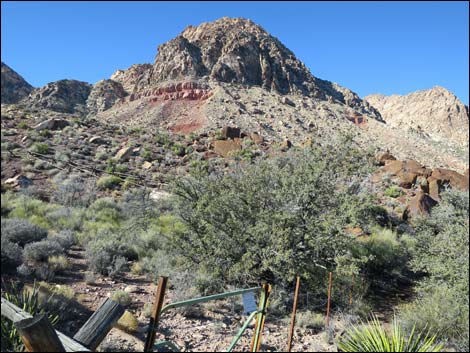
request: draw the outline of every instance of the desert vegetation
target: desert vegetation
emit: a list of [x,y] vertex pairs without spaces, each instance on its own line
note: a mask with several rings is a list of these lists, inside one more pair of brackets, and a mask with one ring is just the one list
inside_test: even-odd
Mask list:
[[[329,271],[334,273],[332,311],[346,313],[351,317],[367,318],[372,310],[377,310],[377,293],[400,291],[403,285],[415,288],[407,303],[398,307],[397,319],[404,332],[428,332],[437,343],[460,349],[468,349],[468,194],[452,190],[442,194],[442,202],[434,208],[430,216],[416,219],[410,223],[396,218],[380,206],[368,177],[375,167],[373,154],[358,148],[347,136],[340,143],[292,150],[274,157],[245,160],[227,171],[195,166],[191,173],[174,179],[170,189],[172,196],[157,201],[150,197],[150,190],[136,187],[124,188],[119,177],[105,176],[92,182],[77,175],[57,174],[54,179],[54,190],[48,202],[38,199],[33,189],[22,193],[5,192],[2,196],[2,274],[27,282],[35,280],[53,281],[56,276],[66,275],[69,267],[68,251],[72,246],[84,249],[87,268],[86,283],[93,283],[100,277],[119,278],[124,274],[145,275],[153,281],[160,275],[169,275],[176,291],[185,297],[211,294],[235,287],[248,287],[267,281],[274,287],[270,309],[273,314],[283,318],[290,311],[294,279],[300,274],[304,289],[310,293],[312,302],[322,302],[326,296],[325,279]],[[299,326],[322,331],[324,314],[308,310],[299,314]],[[111,294],[115,300],[128,307],[132,299],[126,291],[118,290]],[[362,235],[354,235],[350,229],[359,229]],[[97,197],[96,189],[106,192]],[[396,197],[395,189],[388,196]]]

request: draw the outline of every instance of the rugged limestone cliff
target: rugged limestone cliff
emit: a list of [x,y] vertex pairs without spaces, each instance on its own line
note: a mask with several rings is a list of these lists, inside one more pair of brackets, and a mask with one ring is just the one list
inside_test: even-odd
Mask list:
[[443,141],[450,140],[462,145],[468,146],[469,136],[469,109],[456,96],[444,88],[437,86],[431,89],[419,91],[403,96],[399,95],[386,96],[377,94],[367,96],[364,100],[379,111],[383,118],[390,126],[418,133],[431,138],[437,141]]
[[1,104],[9,104],[16,103],[23,98],[29,94],[34,88],[27,82],[17,73],[13,70],[7,65],[1,62]]

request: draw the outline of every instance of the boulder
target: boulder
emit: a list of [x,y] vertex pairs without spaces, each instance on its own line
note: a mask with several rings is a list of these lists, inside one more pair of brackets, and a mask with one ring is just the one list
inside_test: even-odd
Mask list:
[[398,175],[399,177],[399,183],[398,185],[403,188],[411,188],[412,186],[415,182],[417,178],[417,174],[408,172],[403,172]]
[[32,185],[33,183],[33,181],[27,177],[21,174],[19,174],[14,177],[6,179],[4,183],[12,186],[13,187],[26,188]]
[[411,216],[420,216],[429,214],[431,208],[437,204],[437,202],[427,194],[419,190],[414,197],[410,201],[408,205],[408,214]]
[[94,136],[90,138],[88,142],[92,144],[101,145],[107,144],[107,141],[103,138],[99,136]]
[[437,179],[433,177],[429,177],[427,180],[429,185],[428,190],[429,195],[436,201],[440,201],[440,193],[443,189],[443,185],[442,181]]
[[239,141],[222,140],[218,140],[214,142],[214,152],[219,155],[226,157],[232,152],[241,150],[241,145]]
[[222,128],[221,133],[222,137],[226,139],[231,138],[240,138],[241,136],[241,132],[240,128],[226,126]]
[[257,144],[262,144],[264,141],[263,137],[259,134],[257,132],[253,132],[255,133],[250,134],[250,139]]
[[123,162],[128,160],[133,153],[133,148],[131,147],[123,147],[118,151],[114,157],[114,159],[118,162]]
[[437,168],[432,171],[431,177],[435,179],[440,180],[442,184],[449,184],[453,188],[463,191],[469,190],[469,177],[452,170],[441,168]]
[[153,165],[151,162],[147,161],[145,161],[142,166],[144,170],[145,169],[150,169]]
[[381,165],[385,165],[385,162],[390,160],[396,160],[396,158],[387,151],[388,152],[384,152],[377,154],[376,159],[380,166]]
[[281,103],[295,107],[295,103],[287,97],[285,96],[284,95],[281,99]]
[[62,129],[70,124],[67,120],[63,119],[55,118],[51,119],[49,119],[42,122],[38,124],[34,127],[34,130],[38,131],[46,129],[51,130],[55,130]]
[[287,139],[283,141],[280,146],[281,150],[282,151],[286,151],[292,147],[292,142],[291,144],[290,140]]

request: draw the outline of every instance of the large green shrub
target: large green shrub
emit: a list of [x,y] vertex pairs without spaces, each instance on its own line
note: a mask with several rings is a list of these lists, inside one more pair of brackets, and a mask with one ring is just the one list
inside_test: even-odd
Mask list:
[[[349,254],[353,238],[344,233],[345,226],[360,224],[360,220],[374,221],[378,214],[382,217],[383,213],[371,205],[369,198],[361,194],[358,184],[368,172],[371,165],[369,157],[354,147],[350,141],[346,140],[334,145],[320,147],[314,146],[310,149],[291,153],[239,169],[227,174],[214,174],[183,178],[177,181],[174,192],[178,197],[178,212],[185,228],[173,234],[173,248],[201,273],[206,274],[226,284],[249,285],[267,281],[280,287],[290,287],[296,275],[302,275],[306,286],[313,292],[325,291],[324,281],[328,270],[337,269],[339,258]],[[358,259],[350,258],[349,265]],[[358,218],[358,212],[362,212],[363,216]]]
[[433,208],[429,217],[422,218],[415,225],[416,248],[411,263],[414,270],[424,274],[425,278],[416,289],[418,296],[418,300],[402,309],[401,315],[408,327],[416,324],[419,329],[428,324],[436,327],[440,339],[447,339],[461,350],[469,351],[469,207],[469,193],[452,190],[442,194],[442,200],[439,205]]

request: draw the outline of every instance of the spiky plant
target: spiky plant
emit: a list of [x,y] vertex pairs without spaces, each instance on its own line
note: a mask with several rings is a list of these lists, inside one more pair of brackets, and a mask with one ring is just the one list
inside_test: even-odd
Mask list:
[[339,351],[348,352],[438,352],[442,350],[443,344],[435,344],[436,335],[431,335],[429,330],[417,332],[414,326],[409,334],[403,331],[395,317],[393,321],[391,335],[387,334],[376,317],[372,316],[371,320],[368,320],[366,324],[354,326],[347,330],[344,336],[340,338],[337,343]]
[[[43,307],[51,298],[51,297],[42,305],[40,304],[39,297],[39,286],[34,283],[32,291],[20,290],[16,286],[12,281],[9,291],[2,291],[2,297],[26,312],[34,316],[45,313]],[[15,326],[12,321],[2,316],[1,319],[1,341],[2,351],[23,352],[25,348],[18,334]],[[54,314],[49,314],[48,318],[52,325],[54,325],[59,321],[59,316]]]

